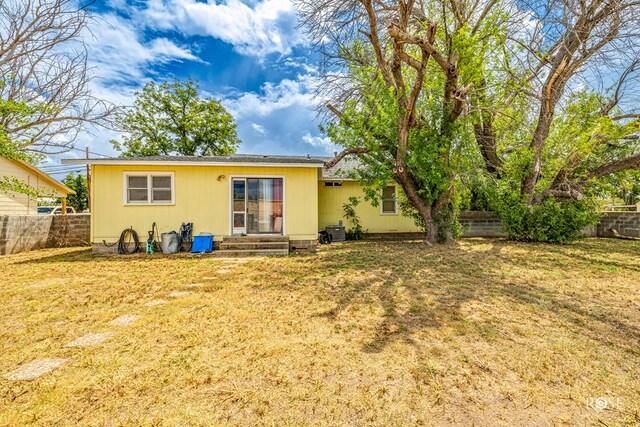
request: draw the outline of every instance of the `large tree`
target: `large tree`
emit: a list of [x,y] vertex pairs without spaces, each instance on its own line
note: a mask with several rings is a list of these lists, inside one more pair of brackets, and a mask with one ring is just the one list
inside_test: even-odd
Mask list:
[[0,151],[2,155],[19,157],[29,160],[32,153],[57,153],[67,151],[72,148],[77,135],[89,123],[103,125],[115,107],[94,97],[89,88],[90,77],[87,62],[87,53],[81,34],[86,27],[90,15],[80,2],[73,0],[0,0]]
[[484,70],[488,88],[478,93],[477,103],[480,110],[475,123],[476,138],[488,172],[500,181],[509,181],[526,206],[539,205],[549,198],[560,200],[581,200],[594,181],[618,172],[640,168],[640,147],[637,136],[640,129],[638,72],[640,68],[640,2],[633,0],[606,1],[546,0],[518,3],[521,10],[529,14],[524,26],[510,26],[498,74]]
[[115,148],[125,156],[143,156],[176,154],[192,156],[197,155],[226,155],[235,153],[240,141],[237,136],[234,119],[217,100],[199,96],[199,84],[189,77],[186,81],[164,82],[160,84],[148,82],[141,91],[137,92],[134,106],[117,115],[117,123],[124,134],[123,142],[112,141]]
[[73,207],[78,214],[89,208],[88,189],[88,181],[85,175],[69,173],[62,181],[66,186],[72,189],[76,193],[67,196],[67,205]]
[[345,156],[357,156],[363,165],[356,177],[370,188],[380,188],[389,181],[395,181],[402,188],[407,206],[425,229],[427,242],[451,242],[454,237],[456,218],[455,186],[463,155],[471,134],[465,115],[477,65],[495,45],[495,38],[499,36],[502,23],[496,2],[478,2],[464,10],[458,2],[399,0],[386,1],[362,0],[345,0],[334,2],[319,2],[300,0],[299,8],[309,35],[321,45],[328,63],[323,95],[329,99],[329,108],[336,117],[325,127],[333,140],[347,147],[325,166],[334,167]]

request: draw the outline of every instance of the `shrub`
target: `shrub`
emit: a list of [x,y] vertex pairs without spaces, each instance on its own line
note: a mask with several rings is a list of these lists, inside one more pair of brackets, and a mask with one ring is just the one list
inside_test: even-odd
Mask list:
[[559,201],[553,198],[548,198],[538,205],[528,206],[518,197],[504,197],[501,202],[498,211],[506,232],[511,240],[533,242],[567,243],[584,237],[584,229],[597,223],[598,215],[594,204],[589,201]]
[[344,218],[351,222],[353,226],[346,231],[346,238],[349,240],[360,240],[364,231],[360,223],[360,219],[355,210],[355,208],[361,201],[356,197],[350,197],[349,202],[343,204],[343,214]]

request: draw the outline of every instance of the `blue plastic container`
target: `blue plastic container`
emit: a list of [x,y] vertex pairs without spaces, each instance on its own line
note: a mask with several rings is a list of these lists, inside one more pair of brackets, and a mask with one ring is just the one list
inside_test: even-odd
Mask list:
[[193,237],[193,242],[191,252],[194,253],[201,253],[205,252],[208,253],[212,252],[213,248],[213,235],[199,235]]

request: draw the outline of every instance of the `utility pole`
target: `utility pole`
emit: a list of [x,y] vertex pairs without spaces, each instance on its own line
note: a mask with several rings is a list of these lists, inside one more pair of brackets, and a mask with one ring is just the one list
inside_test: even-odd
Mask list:
[[[91,181],[90,166],[87,162],[86,168],[87,180],[87,193],[88,211],[91,212]],[[89,157],[89,150],[87,145],[86,147],[85,154],[86,154],[86,158],[88,161]]]

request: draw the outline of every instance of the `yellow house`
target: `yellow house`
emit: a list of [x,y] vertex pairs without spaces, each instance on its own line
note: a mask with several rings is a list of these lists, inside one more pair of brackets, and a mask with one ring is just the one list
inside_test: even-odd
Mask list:
[[[0,179],[17,179],[27,184],[48,197],[58,197],[65,198],[70,194],[76,194],[73,190],[62,184],[34,166],[21,160],[5,158],[0,156]],[[25,194],[0,191],[0,215],[32,215],[37,214],[37,198]]]
[[[279,236],[278,241],[286,238],[291,248],[315,250],[318,231],[342,221],[342,206],[352,196],[363,197],[362,187],[338,169],[326,171],[323,167],[327,157],[259,155],[233,155],[209,157],[161,156],[136,158],[84,159],[64,160],[68,164],[89,163],[91,176],[91,241],[95,252],[108,252],[106,244],[115,243],[123,230],[130,227],[137,231],[141,240],[145,240],[155,221],[160,233],[178,229],[181,223],[192,222],[194,235],[201,233],[213,233],[216,246],[224,249],[233,239],[229,236],[249,236],[249,241],[241,243],[255,247],[255,242],[268,240],[269,236]],[[394,185],[383,190],[380,206],[374,207],[364,201],[357,208],[363,228],[371,233],[418,232],[412,220],[401,215],[397,205]]]

